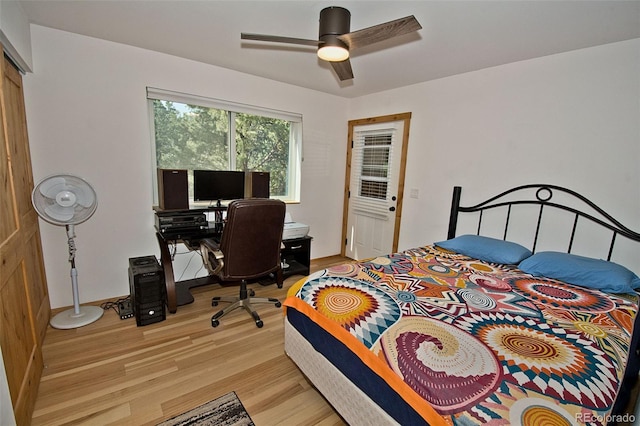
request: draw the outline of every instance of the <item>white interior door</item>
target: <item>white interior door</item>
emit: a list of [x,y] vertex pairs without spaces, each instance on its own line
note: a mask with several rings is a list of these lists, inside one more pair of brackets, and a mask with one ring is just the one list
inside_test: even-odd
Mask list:
[[351,169],[348,198],[345,257],[361,260],[392,253],[398,203],[402,196],[398,193],[401,168],[401,158],[404,129],[403,120],[383,123],[354,126],[351,155]]

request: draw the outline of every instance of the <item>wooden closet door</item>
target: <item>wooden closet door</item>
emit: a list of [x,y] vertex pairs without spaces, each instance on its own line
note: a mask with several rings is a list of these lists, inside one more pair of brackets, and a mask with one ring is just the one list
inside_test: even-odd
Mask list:
[[30,158],[21,75],[12,63],[5,57],[0,68],[2,76],[0,83],[0,115],[2,119],[0,137],[0,180],[2,194],[0,198],[0,341],[15,418],[18,425],[26,425],[30,423],[43,367],[42,344],[50,315],[50,307],[41,246],[38,217],[31,203],[31,192],[34,185]]

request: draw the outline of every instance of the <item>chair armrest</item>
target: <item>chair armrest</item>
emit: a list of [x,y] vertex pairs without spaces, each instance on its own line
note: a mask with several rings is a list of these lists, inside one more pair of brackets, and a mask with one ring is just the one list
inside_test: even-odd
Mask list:
[[203,262],[205,266],[211,275],[215,275],[219,273],[222,269],[224,265],[224,254],[220,249],[217,243],[211,239],[202,239],[200,245],[200,249],[202,254]]

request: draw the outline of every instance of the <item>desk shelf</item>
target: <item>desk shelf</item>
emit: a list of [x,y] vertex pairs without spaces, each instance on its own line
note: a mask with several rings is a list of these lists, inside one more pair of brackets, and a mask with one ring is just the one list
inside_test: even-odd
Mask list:
[[287,240],[283,240],[284,248],[281,249],[281,259],[290,266],[283,270],[283,277],[286,278],[293,275],[309,275],[310,271],[310,250],[312,237],[306,236],[301,238]]

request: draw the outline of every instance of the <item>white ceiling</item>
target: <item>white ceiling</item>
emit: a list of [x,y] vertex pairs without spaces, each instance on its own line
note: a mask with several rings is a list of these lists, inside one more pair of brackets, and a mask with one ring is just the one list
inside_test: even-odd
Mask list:
[[[522,60],[640,37],[640,0],[614,1],[569,0],[433,1],[273,1],[107,0],[22,0],[21,4],[31,23],[166,53],[344,97],[354,97],[457,74]],[[340,82],[329,65],[316,58],[314,47],[241,41],[240,32],[268,34],[310,39],[317,39],[319,12],[326,6],[341,6],[350,10],[352,31],[413,14],[424,29],[352,52],[351,59],[355,80]]]

